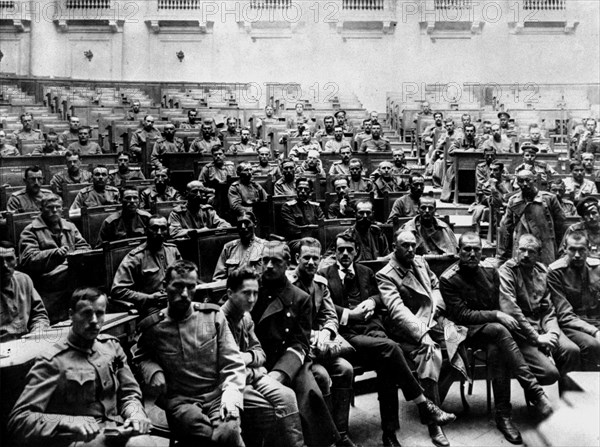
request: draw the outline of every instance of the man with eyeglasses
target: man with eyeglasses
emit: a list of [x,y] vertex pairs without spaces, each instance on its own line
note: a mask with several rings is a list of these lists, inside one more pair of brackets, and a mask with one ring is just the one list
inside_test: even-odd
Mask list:
[[517,173],[517,184],[520,188],[519,192],[509,198],[506,213],[500,225],[500,237],[498,243],[498,258],[506,260],[516,255],[516,242],[522,234],[530,233],[541,241],[541,248],[540,261],[548,265],[556,260],[557,248],[565,230],[565,215],[563,210],[554,194],[539,190],[535,184],[535,177],[532,171],[525,169]]
[[296,199],[284,203],[281,209],[281,215],[282,229],[288,240],[293,240],[301,237],[303,227],[310,225],[318,225],[319,221],[326,219],[319,203],[310,201],[309,198],[312,191],[312,181],[303,176],[296,179]]
[[140,193],[140,200],[144,209],[149,210],[158,202],[177,201],[182,200],[181,194],[174,188],[170,184],[170,170],[167,168],[160,168],[155,171],[154,176],[154,185],[147,188]]
[[180,253],[175,245],[167,242],[169,238],[169,225],[166,218],[154,215],[149,218],[147,226],[145,227],[146,241],[129,252],[122,260],[115,274],[111,290],[111,298],[133,303],[142,316],[147,316],[163,308],[166,301],[164,286],[165,273],[168,266],[181,259]]
[[102,243],[115,241],[125,239],[141,237],[145,235],[150,217],[148,212],[139,208],[139,197],[136,188],[125,188],[122,192],[121,202],[123,206],[121,210],[110,215],[105,219],[100,228],[97,245],[101,245]]
[[69,118],[69,129],[61,133],[59,137],[59,143],[63,146],[68,146],[72,142],[78,140],[78,133],[80,126],[80,119],[74,115]]
[[129,150],[137,162],[142,161],[143,157],[142,156],[143,151],[151,151],[151,144],[160,139],[161,137],[161,132],[154,127],[155,119],[152,115],[146,115],[143,120],[143,127],[137,130],[131,134],[131,139],[129,142]]
[[8,212],[19,213],[39,211],[41,206],[41,202],[44,197],[52,194],[52,191],[41,187],[44,177],[43,172],[39,166],[31,166],[25,169],[23,180],[25,184],[25,188],[16,192],[12,193],[7,202],[6,209]]
[[131,157],[129,153],[125,152],[120,152],[117,158],[118,168],[109,172],[109,184],[118,188],[122,187],[127,184],[128,181],[145,180],[145,176],[144,175],[139,167],[130,167],[130,161]]
[[420,203],[420,199],[424,192],[425,180],[422,175],[415,173],[411,177],[409,182],[410,192],[407,194],[395,200],[388,218],[387,223],[393,223],[395,219],[402,217],[412,217],[417,215]]
[[90,245],[86,242],[74,224],[62,218],[63,204],[60,197],[51,193],[41,200],[41,215],[35,218],[22,232],[19,239],[20,265],[23,271],[31,276],[38,291],[43,298],[51,325],[68,318],[68,299],[69,293],[72,288],[69,283],[67,255],[77,250],[91,249]]
[[357,158],[352,158],[349,163],[349,174],[348,185],[350,190],[357,192],[370,192],[374,189],[373,182],[365,175],[365,171],[363,168],[363,164],[361,160]]
[[157,169],[162,167],[161,156],[166,153],[178,153],[185,152],[185,149],[183,140],[175,136],[176,132],[175,124],[171,123],[167,123],[164,128],[162,137],[157,140],[154,144],[150,158],[153,169]]
[[92,171],[92,185],[86,187],[79,191],[69,211],[70,216],[80,214],[80,209],[85,206],[86,207],[104,206],[119,203],[120,194],[118,189],[112,186],[108,185],[108,170],[106,166],[102,165],[96,165]]

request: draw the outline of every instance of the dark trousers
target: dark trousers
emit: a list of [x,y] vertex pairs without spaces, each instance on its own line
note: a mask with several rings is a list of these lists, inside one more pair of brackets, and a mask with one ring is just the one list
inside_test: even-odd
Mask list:
[[583,332],[569,328],[563,328],[564,334],[574,343],[579,347],[580,351],[581,368],[585,371],[598,371],[600,368],[600,342],[594,337]]
[[407,401],[413,400],[423,393],[422,388],[414,377],[399,345],[387,337],[384,331],[370,331],[368,335],[348,334],[342,334],[356,350],[356,355],[361,364],[375,367],[377,375],[377,388],[382,430],[387,431],[395,431],[399,429],[399,418],[398,413],[399,409],[397,387],[400,387]]

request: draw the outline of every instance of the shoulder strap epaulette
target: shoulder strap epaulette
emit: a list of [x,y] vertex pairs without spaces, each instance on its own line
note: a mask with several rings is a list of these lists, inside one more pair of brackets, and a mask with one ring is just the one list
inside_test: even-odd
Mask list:
[[118,338],[112,335],[104,333],[100,333],[96,338],[98,341],[103,343],[112,340],[118,342]]
[[292,199],[294,200],[291,200],[287,202],[284,203],[287,205],[292,206],[297,204],[297,200],[296,199]]
[[156,312],[141,320],[138,325],[138,332],[143,332],[166,318],[166,310],[159,311],[161,312]]
[[50,348],[46,349],[42,355],[40,356],[46,360],[51,360],[57,355],[69,349],[69,346],[66,341],[57,341],[59,342],[53,344]]
[[310,201],[308,201],[308,203],[314,206],[320,206],[318,202]]
[[215,304],[209,303],[194,303],[193,307],[195,311],[206,312],[217,312],[221,310],[221,307]]

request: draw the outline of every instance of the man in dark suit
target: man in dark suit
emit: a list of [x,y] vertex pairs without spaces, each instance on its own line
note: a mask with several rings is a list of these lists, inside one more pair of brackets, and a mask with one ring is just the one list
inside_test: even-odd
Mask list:
[[422,423],[427,424],[433,423],[443,425],[456,419],[453,414],[443,412],[435,404],[424,397],[422,389],[412,374],[399,345],[388,337],[380,316],[382,303],[373,271],[368,267],[355,263],[356,245],[353,237],[345,232],[336,237],[336,263],[318,272],[326,278],[340,323],[339,332],[356,350],[357,359],[364,365],[376,365],[381,422],[383,433],[382,440],[384,446],[393,446],[400,445],[394,432],[399,429],[397,387],[401,388],[407,401],[414,401],[418,407]]
[[301,416],[304,438],[308,446],[318,446],[331,445],[339,441],[340,437],[320,390],[310,369],[311,363],[308,357],[312,322],[312,300],[308,294],[290,283],[285,274],[290,260],[290,250],[283,242],[269,241],[263,246],[262,257],[263,265],[262,282],[256,304],[251,313],[255,326],[255,331],[266,355],[266,361],[264,365],[270,376],[281,383],[294,389],[297,398],[299,411]]

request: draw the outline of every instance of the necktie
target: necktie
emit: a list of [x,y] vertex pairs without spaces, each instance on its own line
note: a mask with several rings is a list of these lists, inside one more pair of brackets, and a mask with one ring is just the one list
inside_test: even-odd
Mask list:
[[350,280],[354,279],[354,273],[353,273],[347,268],[345,268],[342,270],[345,275],[345,279]]

